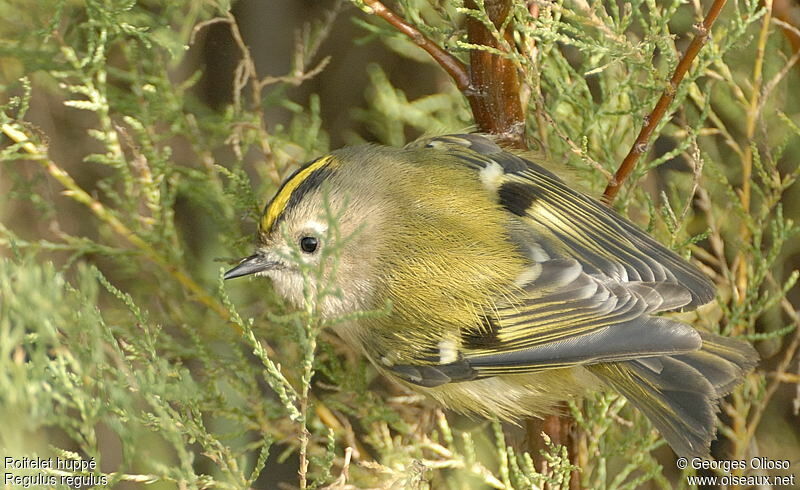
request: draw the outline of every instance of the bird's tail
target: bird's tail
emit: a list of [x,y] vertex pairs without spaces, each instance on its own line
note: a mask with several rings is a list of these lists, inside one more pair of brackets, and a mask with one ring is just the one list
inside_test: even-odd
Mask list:
[[732,391],[754,367],[758,359],[756,351],[749,343],[739,340],[701,332],[703,344],[700,350],[678,355],[646,358],[614,363],[607,363],[590,366],[590,370],[608,385],[623,395],[652,422],[676,453],[682,456],[706,456],[716,433],[716,415],[719,399]]

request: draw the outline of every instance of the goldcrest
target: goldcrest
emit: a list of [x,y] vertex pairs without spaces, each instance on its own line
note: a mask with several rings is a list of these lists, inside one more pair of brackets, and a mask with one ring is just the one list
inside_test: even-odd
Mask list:
[[[623,395],[648,418],[680,456],[706,455],[713,438],[719,399],[730,392],[756,364],[757,354],[747,342],[706,332],[657,313],[693,309],[714,299],[715,285],[695,267],[601,203],[574,190],[529,157],[501,148],[489,137],[476,133],[427,138],[400,149],[374,145],[344,148],[309,163],[289,177],[265,209],[259,226],[257,250],[224,275],[226,279],[252,274],[268,276],[281,296],[302,305],[305,287],[322,288],[321,280],[341,290],[341,295],[327,295],[318,308],[327,318],[392,306],[387,314],[363,316],[335,327],[340,337],[363,353],[379,371],[457,411],[510,420],[551,413],[559,402],[594,389],[611,388]],[[304,275],[290,251],[299,250],[300,261],[317,266],[327,247],[335,247],[338,259],[304,287]],[[325,210],[336,210],[336,234],[329,233]]]

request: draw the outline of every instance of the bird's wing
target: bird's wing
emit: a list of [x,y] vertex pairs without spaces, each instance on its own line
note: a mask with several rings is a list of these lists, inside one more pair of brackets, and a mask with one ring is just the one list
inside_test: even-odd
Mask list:
[[569,257],[577,260],[588,274],[600,273],[619,282],[670,282],[681,286],[691,293],[692,300],[682,307],[688,311],[712,300],[714,296],[714,285],[694,266],[656,241],[631,223],[601,203],[570,188],[555,175],[532,161],[502,149],[489,138],[478,134],[442,136],[416,142],[415,146],[446,150],[457,158],[452,160],[475,170],[488,190],[495,193],[499,204],[522,220],[525,225],[536,232],[538,242],[545,252],[554,257]]
[[687,290],[675,284],[639,281],[625,283],[586,273],[577,259],[551,259],[535,265],[526,274],[525,282],[520,284],[521,292],[514,300],[497,306],[482,327],[462,334],[461,347],[462,358],[481,376],[508,374],[569,367],[576,365],[627,360],[689,352],[700,348],[702,342],[696,330],[680,322],[650,315],[656,312],[689,302],[691,298]]
[[392,372],[407,381],[429,387],[447,383],[500,375],[517,374],[582,365],[640,359],[649,368],[659,370],[658,356],[681,354],[698,350],[703,343],[697,331],[684,323],[650,315],[655,312],[692,300],[686,289],[668,283],[632,282],[627,284],[606,280],[585,273],[575,258],[549,260],[532,267],[520,285],[520,293],[513,299],[487,313],[479,327],[462,332],[457,341],[439,343],[438,350],[421,352],[415,361],[388,367]]
[[519,248],[530,255],[534,263],[517,281],[519,291],[512,300],[501,302],[485,315],[483,325],[462,333],[458,341],[441,343],[438,353],[421,353],[419,361],[390,367],[395,374],[412,383],[429,386],[490,376],[522,373],[587,364],[638,359],[647,369],[660,370],[658,356],[685,353],[699,349],[703,341],[694,329],[678,321],[650,316],[654,313],[683,307],[691,309],[713,298],[713,286],[695,267],[661,245],[605,206],[569,188],[553,174],[524,158],[502,150],[489,139],[479,135],[455,135],[423,141],[428,148],[444,147],[463,163],[476,170],[487,187],[496,192],[498,202],[517,217],[520,226],[511,237]]

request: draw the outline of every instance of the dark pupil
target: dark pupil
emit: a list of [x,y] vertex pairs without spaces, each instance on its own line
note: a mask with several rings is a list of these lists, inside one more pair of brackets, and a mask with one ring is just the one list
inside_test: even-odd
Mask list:
[[316,250],[318,246],[318,242],[317,238],[313,237],[303,237],[300,241],[300,245],[303,252],[312,253]]

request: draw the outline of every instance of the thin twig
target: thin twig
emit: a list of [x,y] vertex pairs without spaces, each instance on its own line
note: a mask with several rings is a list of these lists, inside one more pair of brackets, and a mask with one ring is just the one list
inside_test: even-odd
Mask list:
[[[745,212],[749,212],[751,204],[751,181],[753,162],[753,150],[752,143],[759,118],[761,105],[764,61],[772,15],[772,0],[765,0],[764,5],[766,12],[763,18],[759,36],[753,70],[751,98],[748,102],[745,127],[745,143],[741,160],[742,174],[742,183],[739,195],[741,202],[741,207]],[[739,252],[734,262],[734,270],[736,274],[736,281],[734,290],[737,294],[738,303],[742,303],[746,300],[748,284],[748,272],[750,261],[745,246]],[[740,239],[742,243],[748,243],[752,232],[744,219],[740,228]],[[743,325],[737,328],[744,328]]]
[[98,219],[107,224],[117,233],[138,249],[147,257],[158,265],[172,276],[192,294],[194,298],[217,313],[220,317],[227,321],[230,317],[228,310],[218,301],[207,293],[205,289],[192,279],[189,274],[162,255],[149,243],[144,240],[130,229],[114,214],[99,201],[95,199],[81,187],[77,183],[67,172],[47,156],[47,149],[34,143],[19,127],[6,123],[0,129],[6,136],[19,145],[30,156],[30,160],[35,161],[42,165],[50,175],[65,188],[64,194],[78,202],[87,206]]
[[[230,144],[238,159],[244,159],[244,152],[241,147],[242,137],[241,131],[246,128],[258,132],[257,141],[266,160],[272,159],[272,165],[267,167],[268,176],[275,186],[280,185],[286,172],[286,167],[273,157],[269,134],[262,105],[263,91],[267,86],[278,83],[284,83],[297,86],[321,73],[329,63],[331,58],[325,57],[310,69],[306,68],[305,46],[299,34],[296,44],[292,71],[288,75],[258,77],[256,64],[235,17],[230,11],[224,15],[198,24],[194,29],[190,38],[190,43],[194,42],[198,33],[209,26],[219,23],[228,24],[232,39],[240,52],[241,57],[234,72],[233,89],[233,105],[237,112],[243,111],[243,92],[250,85],[250,110],[256,114],[257,126],[249,124],[234,124],[232,132],[226,143]],[[329,32],[332,21],[339,11],[339,2],[327,14],[325,22],[326,29],[325,33]],[[309,57],[313,56],[319,47],[319,43],[311,44]]]
[[[571,14],[575,6],[585,16],[580,19],[581,23],[585,23],[592,28],[599,30],[605,39],[609,39],[618,45],[623,46],[627,52],[625,55],[631,58],[636,62],[641,63],[645,62],[642,50],[637,47],[623,34],[617,32],[609,27],[615,23],[610,17],[605,9],[598,9],[596,5],[590,5],[587,0],[573,0],[574,7],[568,7],[554,3],[554,7],[560,9],[563,13],[567,15]],[[606,20],[601,19],[598,15],[598,10],[603,13]]]
[[649,116],[645,117],[645,123],[629,152],[618,169],[613,179],[608,183],[602,198],[607,203],[611,203],[615,198],[624,182],[634,169],[641,155],[647,151],[650,139],[659,123],[666,113],[677,92],[677,88],[685,76],[703,45],[707,42],[711,29],[721,10],[726,5],[726,0],[715,0],[702,23],[695,26],[695,36],[684,55],[679,62],[667,86]]
[[[764,85],[761,98],[758,105],[757,112],[759,115],[763,110],[764,105],[768,100],[773,90],[785,79],[789,72],[800,60],[800,49],[797,49],[791,57],[778,72],[778,73],[771,78],[769,82]],[[796,33],[800,38],[800,31],[795,27],[776,18],[772,18],[772,22],[781,27],[786,31]]]
[[780,25],[786,38],[789,42],[794,55],[800,52],[800,32],[797,27],[800,21],[797,17],[792,15],[793,6],[791,0],[774,0],[773,9],[774,16],[781,21]]
[[776,379],[784,383],[796,384],[800,385],[800,375],[792,373],[775,371],[766,373],[765,376]]
[[[784,312],[790,317],[792,322],[796,326],[793,337],[785,349],[783,357],[774,371],[775,375],[774,379],[770,382],[760,403],[756,405],[754,412],[747,423],[744,441],[746,446],[749,442],[753,438],[768,405],[781,383],[785,382],[782,378],[782,374],[787,372],[793,359],[800,349],[800,315],[788,299],[784,296],[781,300],[781,306]],[[774,279],[772,275],[768,274],[767,278],[773,287],[780,287]],[[736,456],[744,456],[741,452],[745,448],[740,446],[740,451]]]
[[[520,49],[523,55],[530,60],[531,66],[531,70],[526,72],[527,78],[526,87],[523,86],[525,96],[521,103],[523,108],[528,107],[531,99],[534,101],[533,108],[534,116],[536,120],[536,128],[541,149],[547,158],[550,159],[550,154],[547,128],[550,126],[545,122],[545,118],[544,114],[545,110],[541,84],[541,77],[539,63],[539,59],[540,50],[533,36],[527,36],[527,42],[520,45]],[[540,13],[540,7],[536,0],[528,0],[528,9],[531,20],[539,18]]]
[[[743,154],[743,151],[740,144],[727,128],[727,126],[723,120],[715,111],[713,107],[708,107],[708,118],[719,133],[723,137],[726,144],[741,158]],[[705,106],[706,102],[699,91],[690,90],[689,97],[698,109],[703,110]],[[732,84],[734,82],[730,81],[728,82]],[[710,127],[705,130],[711,129]]]
[[400,32],[406,35],[418,46],[429,54],[451,77],[460,91],[468,93],[471,89],[471,81],[468,69],[464,63],[454,56],[443,49],[387,7],[380,0],[363,0],[365,4],[371,9],[372,13],[382,18]]
[[[586,163],[599,172],[609,180],[613,178],[613,175],[598,162],[592,158],[588,153],[575,142],[561,128],[545,110],[541,114],[544,121],[546,121],[549,127],[553,129],[559,138],[568,145],[571,152],[582,159]],[[537,106],[544,107],[544,102],[540,97],[536,102]]]

